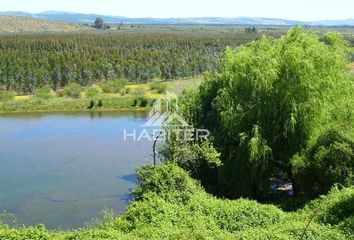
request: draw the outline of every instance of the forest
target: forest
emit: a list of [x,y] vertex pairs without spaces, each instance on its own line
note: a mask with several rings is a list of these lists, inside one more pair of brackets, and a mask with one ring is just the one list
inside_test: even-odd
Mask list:
[[[117,32],[56,33],[48,34],[39,33],[19,34],[10,34],[0,35],[0,85],[7,90],[22,94],[30,94],[41,87],[49,86],[54,90],[60,89],[71,83],[77,83],[85,87],[90,86],[95,83],[119,79],[125,79],[135,83],[145,83],[154,79],[169,80],[197,76],[205,72],[212,72],[217,70],[219,60],[227,46],[234,47],[258,39],[264,34],[275,37],[279,37],[288,29],[276,28],[263,28],[249,33],[241,27],[165,27],[161,26],[155,27],[128,27]],[[353,44],[354,40],[350,32],[344,36]],[[320,34],[326,30],[319,29]],[[347,29],[341,30],[346,33]],[[353,55],[349,56],[354,59]]]
[[205,33],[201,32],[196,34],[191,31],[173,32],[174,31],[161,32],[140,30],[141,31],[106,34],[65,34],[39,35],[0,36],[0,84],[8,90],[23,94],[28,94],[41,87],[48,85],[54,90],[65,87],[69,83],[77,83],[83,86],[89,86],[93,84],[111,79],[127,79],[132,82],[143,83],[155,78],[162,79],[175,79],[196,76],[208,71],[214,71],[217,67],[217,63],[226,46],[236,46],[255,39],[260,36],[252,34],[242,34],[238,35],[230,34]]

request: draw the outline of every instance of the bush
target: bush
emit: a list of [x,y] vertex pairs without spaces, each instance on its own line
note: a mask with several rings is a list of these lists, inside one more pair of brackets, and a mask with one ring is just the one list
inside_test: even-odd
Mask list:
[[161,94],[166,92],[167,88],[167,85],[163,83],[160,83],[154,82],[150,84],[150,89],[156,91],[156,92]]
[[97,102],[99,103],[96,105],[100,108],[103,107],[103,103],[101,99]]
[[120,93],[121,93],[122,96],[126,96],[125,95],[130,93],[131,92],[131,88],[127,87],[128,88],[123,88]]
[[80,98],[80,96],[82,89],[80,85],[76,83],[70,83],[70,84],[61,91],[60,90],[60,95],[62,96],[74,98]]
[[145,107],[148,106],[149,102],[149,100],[147,98],[143,97],[137,97],[139,98],[134,98],[132,105],[133,107],[137,107],[137,106],[141,107]]
[[98,86],[92,86],[88,88],[85,91],[85,96],[88,98],[93,98],[99,96],[102,91]]
[[138,106],[138,99],[136,98],[133,100],[132,107],[134,107]]
[[100,87],[101,87],[103,92],[106,93],[119,93],[123,89],[127,82],[126,80],[108,80],[107,82],[103,83],[101,83]]
[[314,214],[315,216],[315,221],[322,224],[329,224],[333,226],[337,226],[345,232],[351,234],[353,233],[354,225],[354,186],[350,186],[352,187],[340,189],[337,187],[332,188],[327,195],[323,195],[319,198],[314,200],[308,204],[305,208],[300,211],[300,213],[308,216]]
[[148,100],[147,98],[143,97],[141,97],[140,100],[140,107],[146,107],[147,106],[149,101]]
[[0,101],[3,102],[13,100],[13,99],[15,95],[13,92],[8,91],[0,89]]
[[95,104],[94,100],[91,100],[89,105],[88,108],[89,109],[93,109],[95,105]]
[[51,94],[52,89],[48,86],[45,86],[41,88],[36,90],[34,95],[36,98],[43,99],[48,99],[53,97],[52,92]]
[[139,185],[133,192],[133,193],[137,199],[141,199],[144,194],[155,193],[164,198],[168,199],[171,193],[177,193],[175,194],[185,195],[181,198],[190,198],[194,192],[201,191],[201,187],[196,181],[189,177],[188,173],[181,168],[172,163],[164,163],[166,164],[155,166],[148,165],[138,169],[137,172]]
[[298,156],[293,159],[292,163],[294,167],[295,173],[301,187],[309,197],[316,197],[321,194],[327,193],[336,182],[345,186],[351,186],[354,182],[354,142],[332,129],[328,131],[318,138],[317,143],[303,156]]

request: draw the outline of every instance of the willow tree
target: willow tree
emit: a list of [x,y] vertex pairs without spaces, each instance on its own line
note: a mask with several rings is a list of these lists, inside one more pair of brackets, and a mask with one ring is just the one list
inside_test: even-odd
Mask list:
[[247,44],[236,49],[227,48],[218,73],[210,74],[201,86],[198,94],[194,95],[194,101],[201,107],[189,103],[186,108],[186,112],[197,127],[205,127],[211,130],[214,136],[214,144],[220,150],[223,164],[218,170],[210,173],[215,175],[216,182],[209,184],[216,184],[219,194],[230,197],[244,197],[261,198],[268,194],[269,188],[269,180],[272,175],[281,172],[287,175],[291,179],[295,192],[297,184],[293,176],[291,161],[292,156],[302,151],[320,132],[325,130],[340,114],[335,114],[338,104],[350,96],[348,74],[346,63],[346,43],[339,34],[329,33],[322,38],[312,33],[307,33],[301,28],[293,28],[285,36],[279,39],[264,37],[258,41]]

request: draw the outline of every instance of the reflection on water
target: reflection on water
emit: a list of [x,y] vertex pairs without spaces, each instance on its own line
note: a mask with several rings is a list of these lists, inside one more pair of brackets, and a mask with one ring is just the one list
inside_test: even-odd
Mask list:
[[134,186],[136,181],[134,169],[148,162],[151,157],[151,147],[152,143],[146,140],[138,142],[124,141],[123,135],[124,129],[138,129],[145,121],[146,114],[138,112],[111,112],[97,113],[88,112],[84,113],[20,114],[0,115],[0,211],[4,210],[15,214],[18,224],[30,225],[44,223],[48,228],[66,229],[79,227],[97,217],[104,208],[111,208],[118,212],[122,212],[127,206],[130,200],[129,193]]

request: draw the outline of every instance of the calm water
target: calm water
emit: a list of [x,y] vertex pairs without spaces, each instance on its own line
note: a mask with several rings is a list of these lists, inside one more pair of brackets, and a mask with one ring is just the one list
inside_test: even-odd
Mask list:
[[17,224],[31,225],[40,223],[44,223],[48,228],[63,229],[69,229],[83,226],[99,215],[104,208],[113,209],[117,212],[122,212],[130,202],[130,192],[136,181],[134,169],[146,163],[151,159],[152,143],[146,140],[138,142],[131,141],[124,141],[124,129],[130,130],[139,128],[146,120],[146,115],[142,113],[124,113],[64,113],[42,114],[22,114],[0,115],[0,211],[12,212],[17,217]]

